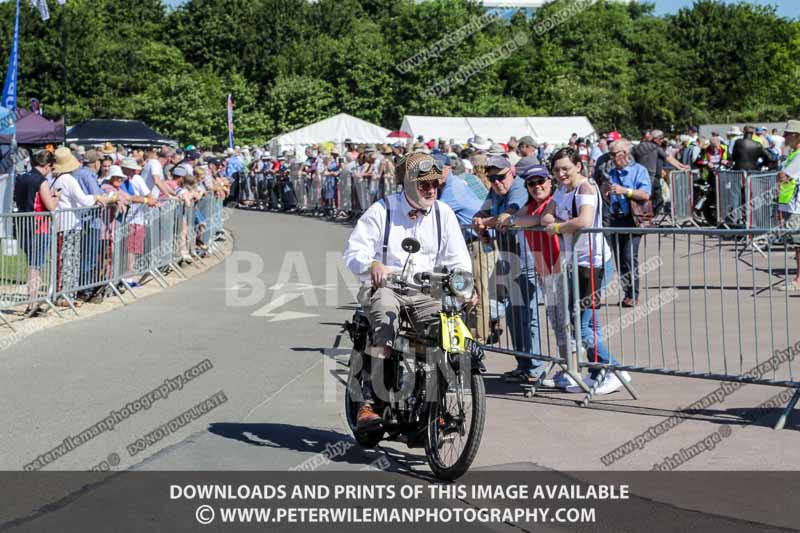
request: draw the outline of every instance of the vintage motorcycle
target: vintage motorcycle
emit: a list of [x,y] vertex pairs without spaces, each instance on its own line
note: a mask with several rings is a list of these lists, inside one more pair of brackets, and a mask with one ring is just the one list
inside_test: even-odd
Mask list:
[[[383,440],[402,442],[411,448],[424,446],[428,464],[436,477],[446,480],[456,479],[466,472],[477,454],[485,423],[485,388],[481,373],[484,355],[481,346],[475,342],[461,317],[463,301],[472,294],[474,282],[471,274],[457,269],[418,273],[410,280],[406,279],[405,266],[402,273],[389,276],[387,286],[408,293],[416,291],[441,299],[441,311],[429,319],[415,320],[410,313],[402,311],[392,349],[392,356],[384,360],[373,360],[371,364],[383,366],[383,370],[371,368],[376,410],[382,415],[383,424],[378,428],[365,432],[357,430],[356,418],[361,399],[364,352],[370,341],[370,330],[365,311],[358,308],[350,322],[344,323],[353,343],[345,404],[346,418],[357,442],[364,447],[373,447]],[[411,255],[419,250],[420,243],[411,237],[402,242],[403,249]],[[382,383],[374,376],[382,374]]]

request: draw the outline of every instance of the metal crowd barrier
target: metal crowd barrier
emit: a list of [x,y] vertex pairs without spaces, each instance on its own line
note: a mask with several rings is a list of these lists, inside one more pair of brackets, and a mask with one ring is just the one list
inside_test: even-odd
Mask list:
[[[130,278],[152,276],[161,286],[168,286],[161,270],[169,267],[185,277],[178,264],[193,247],[196,238],[195,205],[187,207],[180,201],[166,201],[154,208],[133,203],[125,213],[119,212],[115,205],[63,210],[41,213],[16,213],[0,215],[1,222],[13,228],[13,238],[4,239],[0,248],[0,309],[9,309],[24,305],[31,307],[46,304],[61,316],[57,304],[61,300],[77,314],[74,302],[78,293],[109,290],[124,302],[120,290],[123,286],[135,297],[135,293],[129,283]],[[222,199],[207,195],[196,208],[206,213],[205,230],[209,236],[209,251],[216,252],[213,236],[223,228]],[[0,319],[13,330],[13,326],[1,312]],[[139,217],[135,210],[143,210]]]
[[716,185],[717,197],[717,220],[718,226],[723,226],[727,228],[736,227],[744,227],[746,220],[745,214],[742,207],[745,203],[744,192],[746,175],[746,171],[740,171],[720,170],[717,174],[717,181]]
[[[489,327],[479,332],[480,317],[469,322],[486,350],[562,366],[586,393],[584,405],[590,401],[595,390],[581,381],[580,368],[619,375],[622,371],[794,388],[796,393],[776,425],[781,427],[800,396],[800,375],[795,358],[800,342],[790,323],[798,313],[797,292],[778,290],[795,276],[795,249],[788,239],[799,234],[800,230],[760,229],[603,228],[586,230],[559,241],[561,251],[567,238],[592,242],[588,235],[603,234],[601,246],[616,260],[614,275],[609,275],[610,265],[583,267],[587,258],[557,250],[550,239],[538,240],[543,232],[511,230],[497,234],[490,245],[468,236],[479,299],[487,313]],[[741,261],[745,241],[769,233],[776,244],[763,256],[750,249]],[[609,365],[600,362],[594,349],[603,343],[613,359]],[[636,306],[628,307],[625,294],[633,292],[638,301]],[[633,385],[620,379],[634,398],[638,397]],[[590,246],[589,255],[601,253]]]
[[746,207],[747,211],[746,218],[748,228],[774,228],[779,227],[777,195],[778,186],[777,181],[777,172],[748,172],[746,179]]
[[688,222],[693,223],[693,208],[694,204],[693,193],[693,184],[698,174],[696,170],[688,172],[686,171],[671,171],[669,175],[670,191],[671,221],[673,225],[680,226]]
[[[55,218],[54,213],[13,213],[0,215],[4,225],[9,224],[13,229],[14,238],[4,240],[0,249],[0,309],[6,310],[25,304],[31,306],[47,304],[60,316],[58,310],[54,305],[52,296],[57,277],[56,242],[54,238]],[[15,329],[7,319],[4,313],[0,313],[0,319],[15,332]]]
[[338,206],[341,211],[349,212],[353,210],[353,179],[350,169],[342,168],[339,178],[337,182]]
[[354,212],[361,215],[371,204],[369,194],[369,184],[368,180],[357,176],[353,176],[353,186],[355,201]]

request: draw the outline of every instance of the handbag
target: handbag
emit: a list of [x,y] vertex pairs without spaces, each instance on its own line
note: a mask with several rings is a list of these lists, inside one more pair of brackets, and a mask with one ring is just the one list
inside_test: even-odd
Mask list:
[[636,201],[631,199],[629,202],[632,216],[635,226],[639,228],[647,228],[653,226],[654,212],[652,201],[650,200],[643,202]]

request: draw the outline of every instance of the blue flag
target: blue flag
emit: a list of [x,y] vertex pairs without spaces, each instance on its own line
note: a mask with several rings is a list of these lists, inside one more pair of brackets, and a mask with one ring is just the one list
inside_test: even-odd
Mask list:
[[15,129],[17,91],[18,79],[18,58],[19,24],[20,0],[16,0],[16,13],[13,40],[6,77],[0,102],[0,133],[7,134],[13,134]]

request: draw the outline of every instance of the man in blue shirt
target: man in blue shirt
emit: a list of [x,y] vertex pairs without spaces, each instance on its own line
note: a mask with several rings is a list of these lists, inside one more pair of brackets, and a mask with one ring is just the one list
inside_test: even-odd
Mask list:
[[[473,218],[473,227],[491,249],[480,258],[483,268],[481,272],[481,301],[488,297],[484,288],[488,286],[488,280],[496,271],[497,298],[507,300],[506,320],[510,331],[514,350],[521,353],[540,355],[541,351],[538,312],[538,305],[534,267],[521,260],[520,245],[527,246],[522,232],[497,233],[492,229],[519,211],[529,200],[524,180],[513,176],[508,159],[501,156],[488,158],[486,166],[487,177],[491,184],[491,189],[482,208]],[[546,370],[542,361],[532,359],[528,357],[517,357],[517,368],[505,374],[504,378],[510,381],[535,382],[542,378]],[[505,264],[508,268],[496,270],[497,264]],[[499,250],[499,257],[494,251],[495,244]]]
[[[99,209],[91,209],[89,214],[84,217],[82,221],[80,286],[100,282],[100,277],[104,272],[98,272],[98,265],[102,265],[101,234],[102,222],[98,215],[104,216],[109,213],[108,209],[103,208]],[[94,196],[98,195],[105,196],[106,194],[100,187],[98,183],[98,172],[101,164],[99,154],[94,150],[87,150],[83,158],[83,166],[73,173],[82,190],[85,194]],[[96,304],[103,300],[103,290],[94,288],[80,292],[77,297],[83,301],[91,301]]]
[[[471,225],[474,216],[481,208],[482,203],[469,188],[464,180],[452,174],[452,163],[449,157],[441,154],[432,156],[437,160],[442,163],[443,169],[443,176],[440,182],[438,199],[452,208],[455,213],[459,223],[462,227]],[[470,240],[468,236],[472,236],[473,240],[477,238],[474,232],[466,228],[465,233],[469,244]]]
[[230,148],[225,151],[228,157],[225,169],[225,175],[231,184],[231,194],[229,199],[238,203],[244,197],[249,199],[249,184],[244,171],[244,162],[240,155],[237,154]]
[[[606,193],[609,199],[610,227],[623,228],[636,228],[631,211],[631,202],[646,202],[650,200],[651,188],[649,173],[645,167],[633,161],[631,157],[631,143],[625,139],[619,139],[609,146],[609,154],[613,161],[614,167],[608,172],[609,186]],[[624,290],[625,297],[622,303],[623,307],[633,307],[638,304],[638,252],[642,235],[622,234],[611,235],[610,243],[620,277],[620,283]]]

